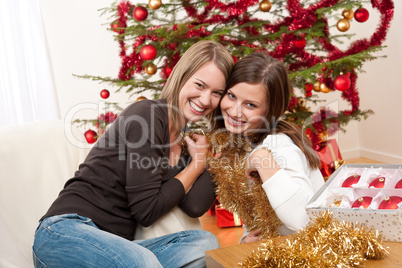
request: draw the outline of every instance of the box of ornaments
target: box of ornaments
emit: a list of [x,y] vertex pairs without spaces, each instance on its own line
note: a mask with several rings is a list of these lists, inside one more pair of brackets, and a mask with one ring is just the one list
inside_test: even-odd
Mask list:
[[344,164],[335,171],[329,178],[324,185],[312,198],[306,207],[306,211],[311,218],[315,217],[316,213],[323,210],[331,210],[335,218],[351,222],[358,222],[374,228],[382,233],[384,241],[402,242],[402,165],[364,164]]

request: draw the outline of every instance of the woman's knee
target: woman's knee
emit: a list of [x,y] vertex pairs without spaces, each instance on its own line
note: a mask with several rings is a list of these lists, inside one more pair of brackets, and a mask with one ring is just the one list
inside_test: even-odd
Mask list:
[[121,260],[125,263],[123,267],[138,267],[151,268],[155,268],[162,267],[162,266],[156,256],[150,251],[144,248],[138,248],[138,246],[133,252],[132,250],[131,254],[125,254],[124,258]]
[[206,251],[215,249],[219,248],[219,244],[218,240],[215,235],[207,231],[203,230],[193,230],[188,232],[192,232],[192,236],[194,236],[194,240],[197,241],[201,248],[202,246],[205,252]]

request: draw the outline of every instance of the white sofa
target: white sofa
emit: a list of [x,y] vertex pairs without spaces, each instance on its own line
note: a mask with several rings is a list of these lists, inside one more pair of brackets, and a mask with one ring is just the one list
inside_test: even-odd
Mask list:
[[81,145],[85,145],[84,141],[77,131],[72,128],[66,128],[61,120],[45,120],[27,124],[0,128],[0,168],[1,172],[0,183],[0,267],[4,268],[13,267],[33,267],[31,250],[33,242],[35,229],[41,216],[45,213],[64,185],[65,181],[73,175],[79,164],[86,156],[88,149],[76,147],[69,139],[76,139],[77,143],[81,138]]
[[[44,120],[22,125],[0,128],[0,245],[0,268],[18,268],[33,267],[32,260],[32,246],[36,227],[41,216],[46,212],[50,205],[55,199],[67,180],[72,177],[79,164],[84,160],[90,148],[86,143],[82,133],[68,124],[64,124],[61,120]],[[183,230],[194,229],[201,229],[201,225],[198,219],[193,219],[184,214],[179,208],[175,208],[166,216],[150,227],[146,228],[138,226],[136,239],[142,239],[149,238]]]

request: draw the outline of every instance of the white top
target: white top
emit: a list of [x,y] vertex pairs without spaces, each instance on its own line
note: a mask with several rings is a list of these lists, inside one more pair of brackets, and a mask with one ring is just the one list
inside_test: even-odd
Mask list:
[[[285,134],[273,134],[266,137],[263,142],[252,151],[250,155],[263,148],[270,150],[273,157],[281,169],[265,182],[262,186],[266,193],[272,207],[283,224],[278,230],[281,235],[287,235],[303,228],[308,223],[309,219],[305,209],[307,204],[313,196],[321,187],[324,183],[323,177],[319,169],[310,169],[306,157],[299,147]],[[242,239],[249,233],[244,225],[244,231]]]

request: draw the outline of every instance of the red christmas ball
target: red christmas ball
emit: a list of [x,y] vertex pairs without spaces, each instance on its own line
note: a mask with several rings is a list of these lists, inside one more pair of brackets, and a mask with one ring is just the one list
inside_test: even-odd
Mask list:
[[340,91],[344,91],[350,88],[351,84],[351,82],[350,78],[346,75],[340,75],[336,77],[334,83],[335,88]]
[[147,18],[148,14],[148,12],[146,8],[141,6],[137,6],[139,7],[135,7],[133,11],[133,15],[134,19],[136,19],[138,21],[143,21]]
[[100,95],[103,99],[107,99],[110,95],[110,93],[107,89],[103,89],[100,93]]
[[353,205],[352,203],[352,208],[361,208],[359,207],[367,208],[371,203],[373,198],[368,196],[365,196],[361,197],[354,201]]
[[115,32],[119,33],[119,32],[123,30],[119,28],[123,28],[122,27],[119,21],[120,20],[115,20],[115,21],[111,23],[111,29]]
[[352,176],[350,176],[346,179],[345,180],[342,184],[342,187],[348,187],[350,188],[359,181],[360,177],[360,175],[356,174]]
[[163,69],[164,74],[165,72],[166,77],[169,77],[172,71],[172,68],[169,66],[165,66]]
[[355,11],[354,16],[355,20],[362,23],[363,22],[367,21],[369,17],[369,13],[367,9],[363,8],[360,8]]
[[379,208],[380,209],[398,209],[398,204],[402,202],[402,197],[396,196],[389,196],[391,197],[387,197],[380,203]]
[[297,48],[303,49],[306,45],[306,41],[305,39],[301,37],[302,38],[297,39],[294,43],[294,46]]
[[369,187],[382,188],[384,188],[385,178],[386,177],[379,177],[375,179],[369,184]]
[[113,23],[112,22],[111,27],[115,33],[116,32],[118,31],[117,28],[119,27],[118,23]]
[[90,129],[88,130],[84,133],[85,138],[89,144],[95,143],[97,139],[97,133],[94,131]]
[[402,188],[402,180],[401,178],[395,186],[395,188]]
[[313,85],[308,83],[306,85],[305,83],[305,88],[306,92],[311,92],[313,89]]
[[140,49],[140,55],[142,59],[147,60],[151,60],[155,58],[157,53],[157,51],[155,47],[153,45],[149,44],[144,46]]

